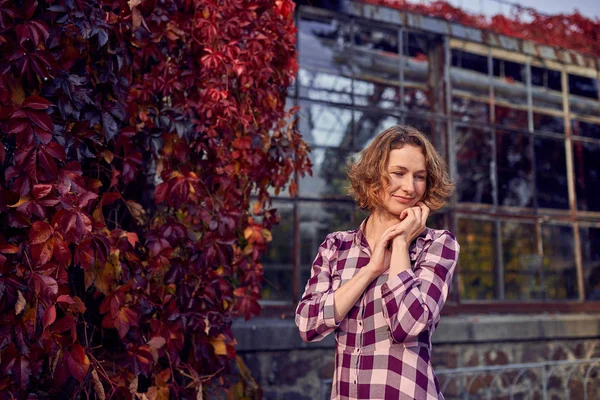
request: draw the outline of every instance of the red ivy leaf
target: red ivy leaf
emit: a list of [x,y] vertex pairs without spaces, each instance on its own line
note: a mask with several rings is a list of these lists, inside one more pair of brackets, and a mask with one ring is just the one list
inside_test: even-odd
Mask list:
[[54,185],[48,184],[37,184],[33,186],[33,190],[34,200],[38,200],[46,196],[51,193],[53,186]]
[[80,344],[76,343],[72,345],[71,350],[67,359],[67,366],[72,375],[81,383],[85,378],[87,374],[89,369],[90,363],[89,359],[83,348]]
[[12,373],[15,380],[20,388],[24,389],[28,386],[31,373],[29,362],[24,356],[18,356],[13,366]]
[[55,305],[51,305],[51,306],[47,308],[44,314],[43,319],[43,330],[45,331],[49,326],[55,322],[56,318],[56,310]]
[[41,221],[37,221],[33,223],[33,224],[30,230],[30,244],[39,244],[44,243],[51,237],[54,232],[52,228],[48,223]]

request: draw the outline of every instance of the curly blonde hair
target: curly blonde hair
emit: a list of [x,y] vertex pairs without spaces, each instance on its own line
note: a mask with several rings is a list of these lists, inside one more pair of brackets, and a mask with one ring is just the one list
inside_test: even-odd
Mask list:
[[350,162],[347,174],[351,184],[350,193],[354,198],[361,209],[371,211],[383,207],[381,199],[381,193],[383,189],[390,181],[390,176],[387,171],[390,150],[402,148],[406,144],[415,146],[421,149],[425,157],[427,174],[426,183],[426,190],[423,196],[422,200],[433,212],[439,210],[443,206],[454,190],[454,185],[451,181],[448,172],[447,164],[424,134],[412,126],[401,126],[397,125],[387,129],[379,134],[360,154],[360,160]]

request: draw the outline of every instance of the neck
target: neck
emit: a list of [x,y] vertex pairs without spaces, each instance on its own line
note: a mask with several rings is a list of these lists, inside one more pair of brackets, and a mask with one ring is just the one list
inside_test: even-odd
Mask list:
[[377,240],[383,233],[386,230],[390,227],[400,222],[398,217],[385,211],[375,210],[370,215],[367,221],[366,226],[366,235],[370,238]]

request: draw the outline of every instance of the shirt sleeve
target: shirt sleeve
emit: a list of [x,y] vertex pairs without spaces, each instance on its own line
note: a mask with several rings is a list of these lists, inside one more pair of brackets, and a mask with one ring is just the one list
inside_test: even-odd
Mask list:
[[385,320],[389,327],[394,341],[399,342],[405,342],[413,340],[422,332],[428,329],[439,321],[440,313],[448,295],[457,261],[460,247],[454,236],[449,231],[442,231],[418,257],[415,262],[414,270],[404,270],[382,285],[382,309]]
[[320,341],[337,328],[340,323],[335,321],[334,306],[334,292],[339,284],[339,279],[334,280],[332,276],[332,266],[335,261],[336,248],[334,234],[329,234],[325,240],[320,246],[316,257],[312,265],[311,277],[308,281],[303,295],[296,309],[295,322],[300,331],[300,335],[305,342],[311,342]]

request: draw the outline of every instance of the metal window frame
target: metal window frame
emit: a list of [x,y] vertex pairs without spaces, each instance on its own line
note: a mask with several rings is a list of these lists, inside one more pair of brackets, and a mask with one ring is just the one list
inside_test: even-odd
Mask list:
[[[357,107],[354,102],[354,68],[352,68],[352,104],[344,107],[365,112],[371,111],[396,117],[403,121],[407,115],[423,118],[435,118],[442,143],[446,150],[450,176],[454,181],[457,177],[454,134],[456,125],[464,125],[491,130],[493,141],[492,158],[496,158],[496,141],[497,129],[508,130],[495,125],[495,109],[496,101],[494,87],[493,58],[524,64],[527,102],[527,130],[514,130],[531,136],[529,150],[533,163],[534,185],[537,185],[534,141],[536,137],[562,140],[565,145],[565,150],[569,203],[569,210],[539,208],[537,196],[534,196],[534,207],[526,209],[500,206],[497,199],[497,171],[493,172],[494,205],[460,203],[454,194],[445,208],[446,215],[445,222],[452,231],[456,230],[458,218],[467,215],[495,219],[497,254],[500,258],[497,279],[503,283],[501,220],[519,218],[535,223],[537,232],[538,253],[542,254],[542,242],[541,227],[551,219],[572,227],[573,231],[575,263],[580,297],[578,301],[568,300],[533,302],[513,302],[504,300],[503,284],[498,284],[498,301],[462,301],[459,294],[456,302],[449,302],[445,308],[445,314],[479,312],[594,311],[600,311],[600,303],[586,302],[581,249],[580,227],[600,226],[600,212],[586,212],[577,210],[575,179],[572,144],[576,141],[600,144],[600,139],[572,136],[571,119],[577,118],[600,123],[600,118],[570,112],[570,99],[575,97],[569,94],[568,77],[569,72],[600,79],[600,69],[594,71],[585,57],[586,66],[569,64],[570,52],[563,50],[553,49],[556,59],[544,59],[530,51],[520,52],[485,43],[480,39],[453,36],[451,28],[445,31],[443,25],[437,32],[429,30],[432,26],[421,26],[421,32],[438,34],[443,40],[444,62],[443,68],[445,112],[416,112],[407,110],[405,104],[405,61],[404,49],[409,31],[420,32],[409,13],[399,12],[399,17],[382,17],[377,6],[368,5],[365,9],[378,11],[366,18],[356,10],[343,14],[301,5],[295,14],[295,22],[298,27],[303,16],[344,18],[353,26],[359,19],[362,25],[375,27],[382,26],[387,30],[393,29],[397,30],[400,61],[398,67],[400,102],[398,107],[391,109],[380,109],[376,107]],[[488,98],[482,100],[489,104],[489,124],[478,122],[463,122],[452,114],[452,99],[454,95],[451,75],[451,53],[453,47],[488,57]],[[562,111],[534,106],[531,66],[561,71]],[[297,195],[292,199],[294,220],[293,291],[292,304],[268,305],[268,313],[275,312],[284,314],[294,307],[300,296],[300,262],[299,203],[304,201],[331,202],[352,202],[347,198],[305,198]],[[564,133],[535,131],[533,121],[534,112],[564,117]],[[300,96],[299,84],[296,80],[293,102],[296,106],[301,100],[338,107],[336,103],[313,100]],[[354,116],[351,123],[353,141],[356,130]],[[355,45],[352,39],[349,47],[352,60]],[[440,24],[453,24],[439,19]],[[299,44],[300,38],[298,29],[297,38]],[[445,137],[442,127],[445,123]]]

